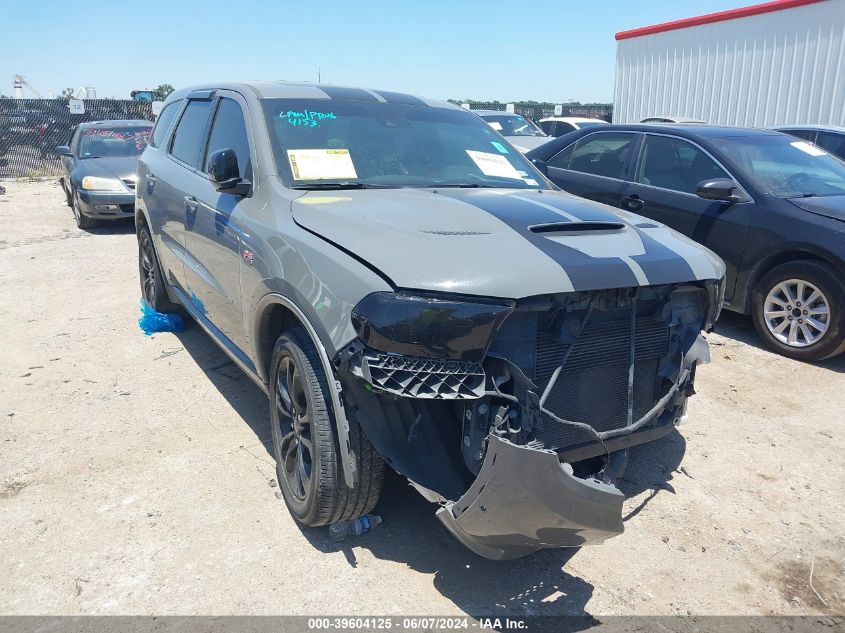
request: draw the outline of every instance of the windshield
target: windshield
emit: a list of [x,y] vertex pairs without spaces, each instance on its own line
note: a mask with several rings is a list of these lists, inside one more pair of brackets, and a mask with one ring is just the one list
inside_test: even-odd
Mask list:
[[744,169],[760,187],[774,195],[782,198],[845,195],[845,163],[813,144],[784,135],[772,134],[741,137],[727,137],[714,139],[714,143]]
[[482,115],[481,118],[487,122],[491,127],[504,136],[523,136],[542,137],[547,136],[542,130],[533,123],[521,115],[503,113],[500,115]]
[[547,188],[544,179],[526,159],[476,116],[463,110],[379,102],[276,99],[264,101],[264,109],[279,173],[290,186],[309,189],[349,187],[468,187]]
[[78,153],[80,158],[121,157],[139,156],[146,146],[150,136],[151,126],[139,126],[137,127],[121,127],[115,128],[93,127],[83,129],[79,142],[79,148]]

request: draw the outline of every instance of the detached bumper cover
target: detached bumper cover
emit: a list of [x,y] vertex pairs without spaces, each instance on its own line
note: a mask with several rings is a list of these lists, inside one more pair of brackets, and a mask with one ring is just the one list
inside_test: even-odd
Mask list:
[[623,532],[621,517],[624,495],[616,487],[593,480],[580,479],[572,475],[568,465],[561,464],[555,452],[526,448],[491,435],[484,462],[475,481],[458,501],[448,503],[437,512],[438,517],[454,536],[476,553],[486,558],[500,560],[516,558],[547,547],[571,547],[599,543]]

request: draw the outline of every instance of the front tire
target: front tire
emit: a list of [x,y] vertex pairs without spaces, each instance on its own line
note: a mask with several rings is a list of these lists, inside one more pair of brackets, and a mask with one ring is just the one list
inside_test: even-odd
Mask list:
[[138,236],[139,256],[139,274],[143,300],[156,311],[162,313],[180,313],[180,307],[169,299],[165,285],[165,279],[162,273],[148,228],[144,226],[140,231]]
[[758,333],[769,348],[785,356],[804,361],[817,361],[834,356],[845,350],[845,286],[835,271],[827,264],[811,260],[801,260],[780,265],[764,275],[754,290],[752,310],[753,321]]
[[77,226],[79,228],[86,231],[95,228],[98,224],[97,220],[82,213],[78,198],[78,194],[72,193],[72,209]]
[[353,488],[346,487],[333,414],[328,404],[329,394],[326,378],[315,346],[303,329],[295,328],[280,336],[273,351],[270,380],[271,431],[279,486],[289,510],[299,523],[313,527],[326,525],[366,514],[377,504],[383,484],[384,462],[357,424],[350,419],[349,440],[350,448],[356,462],[356,477]]

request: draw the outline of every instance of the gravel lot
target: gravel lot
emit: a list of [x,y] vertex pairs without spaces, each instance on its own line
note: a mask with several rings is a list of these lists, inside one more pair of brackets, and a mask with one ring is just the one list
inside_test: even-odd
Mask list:
[[685,614],[823,614],[845,612],[845,356],[815,366],[791,361],[762,350],[748,320],[727,313],[711,338],[713,363],[700,369],[689,424],[660,441],[633,451],[626,477],[626,533],[599,547],[541,552],[520,560],[498,563],[480,559],[457,543],[434,517],[433,508],[394,476],[378,509],[384,525],[341,549],[330,541],[326,530],[300,530],[276,495],[265,398],[196,325],[183,333],[144,336],[137,325],[139,295],[134,227],[123,223],[89,233],[78,230],[56,182],[24,183],[4,181],[8,193],[0,198],[0,375],[0,614]]

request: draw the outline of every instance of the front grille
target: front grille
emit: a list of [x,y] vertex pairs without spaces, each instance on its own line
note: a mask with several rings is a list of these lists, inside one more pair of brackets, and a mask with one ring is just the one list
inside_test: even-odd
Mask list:
[[357,373],[375,387],[394,394],[408,397],[438,399],[473,399],[483,395],[485,375],[480,363],[461,360],[444,360],[383,353],[366,348],[360,359],[360,365],[353,368],[353,372]]
[[[627,423],[630,328],[630,306],[615,310],[593,312],[573,347],[564,367],[545,403],[545,408],[561,418],[589,424],[599,432],[625,427]],[[669,325],[654,318],[656,305],[644,302],[638,304],[635,332],[635,362],[633,392],[633,418],[634,422],[650,410],[667,391],[668,387],[657,375],[659,360],[668,353]],[[557,332],[552,332],[541,324],[537,332],[534,378],[542,394],[569,346],[560,341]],[[569,425],[562,425],[546,417],[536,437],[545,448],[556,449],[596,441],[590,433]]]

